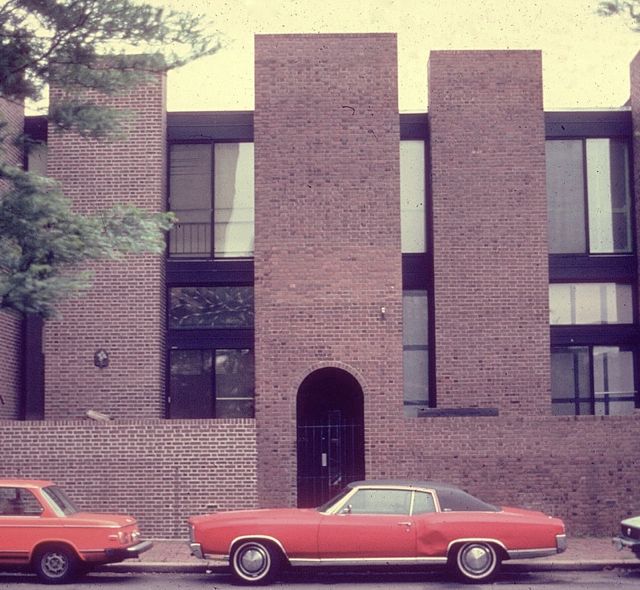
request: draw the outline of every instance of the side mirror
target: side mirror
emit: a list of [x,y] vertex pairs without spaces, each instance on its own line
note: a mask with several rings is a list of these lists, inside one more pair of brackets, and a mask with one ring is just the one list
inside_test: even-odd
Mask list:
[[352,510],[352,506],[353,505],[349,504],[347,505],[341,509],[340,514],[351,514]]

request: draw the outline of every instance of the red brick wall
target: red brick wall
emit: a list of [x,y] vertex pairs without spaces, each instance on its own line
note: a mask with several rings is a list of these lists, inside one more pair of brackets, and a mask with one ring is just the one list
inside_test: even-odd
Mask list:
[[[262,504],[289,505],[296,503],[296,395],[301,382],[314,368],[338,365],[355,375],[364,390],[368,449],[385,449],[390,413],[396,418],[402,414],[401,274],[396,41],[395,35],[268,35],[256,37],[255,190],[256,415],[258,426],[259,493]],[[387,307],[386,319],[381,319],[380,307]]]
[[[89,409],[104,412],[113,417],[159,418],[164,414],[165,314],[164,257],[157,255],[131,255],[120,261],[99,261],[88,266],[95,273],[92,290],[78,299],[69,301],[60,306],[61,319],[47,323],[44,344],[46,358],[45,375],[46,398],[45,413],[47,419],[79,418]],[[152,211],[165,211],[166,140],[165,77],[158,78],[115,97],[97,97],[100,102],[131,113],[124,124],[124,140],[104,142],[83,139],[73,134],[62,134],[49,129],[48,174],[61,182],[64,193],[73,200],[76,211],[92,213],[117,203],[127,203]],[[103,348],[110,354],[110,367],[103,369],[94,367],[94,353]],[[60,93],[54,87],[50,98],[55,101]]]
[[501,413],[550,413],[547,223],[541,64],[540,51],[434,51],[429,59],[429,119],[431,140],[435,301],[435,329],[437,364],[438,407],[498,407]]
[[4,310],[0,312],[0,419],[19,419],[20,403],[20,396],[22,385],[21,371],[22,335],[22,316],[15,311]]
[[[18,313],[11,311],[0,311],[0,419],[17,419],[19,413],[20,395],[22,387],[21,370],[22,335],[22,318]],[[22,153],[12,142],[12,138],[22,133],[24,125],[24,105],[10,102],[5,99],[0,98],[0,121],[6,122],[7,126],[1,130],[8,137],[0,148],[0,156],[5,161],[15,165],[22,165]],[[0,193],[6,188],[0,181]]]
[[153,538],[189,538],[185,520],[190,515],[212,511],[251,508],[257,505],[255,420],[199,420],[177,421],[149,420],[126,420],[101,423],[85,421],[0,422],[0,477],[14,476],[51,479],[63,487],[80,508],[97,511],[127,512],[137,517],[144,535]]

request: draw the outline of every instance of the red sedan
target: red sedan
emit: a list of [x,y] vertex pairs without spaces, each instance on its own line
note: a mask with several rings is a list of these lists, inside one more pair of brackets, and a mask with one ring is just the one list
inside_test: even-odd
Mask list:
[[191,551],[197,558],[227,560],[235,578],[243,583],[263,584],[273,579],[282,566],[332,566],[448,564],[462,580],[469,582],[485,582],[494,576],[503,560],[544,556],[562,552],[566,547],[565,527],[562,521],[539,512],[490,505],[453,486],[425,482],[365,481],[350,483],[341,494],[317,509],[283,509],[236,511],[195,516],[189,518]]

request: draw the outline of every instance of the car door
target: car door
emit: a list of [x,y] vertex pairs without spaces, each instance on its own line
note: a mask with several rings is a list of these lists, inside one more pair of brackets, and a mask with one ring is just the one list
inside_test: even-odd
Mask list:
[[33,535],[40,520],[40,515],[43,511],[42,507],[30,490],[14,487],[1,487],[0,492],[0,563],[15,563],[26,562],[30,557],[30,551],[34,544]]
[[319,557],[328,559],[335,558],[367,559],[376,558],[404,558],[415,557],[416,547],[416,534],[413,520],[410,514],[412,490],[380,488],[360,488],[353,494],[338,514],[325,514],[319,523],[318,540]]

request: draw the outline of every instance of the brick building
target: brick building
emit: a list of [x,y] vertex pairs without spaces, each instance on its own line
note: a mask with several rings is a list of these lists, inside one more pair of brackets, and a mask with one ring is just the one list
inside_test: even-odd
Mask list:
[[[29,157],[29,166],[57,179],[78,210],[89,212],[122,200],[155,211],[172,209],[180,219],[169,234],[166,256],[143,255],[93,264],[95,283],[89,294],[61,305],[61,318],[47,323],[0,313],[0,476],[47,477],[62,483],[80,504],[135,513],[150,537],[183,537],[185,516],[212,509],[315,504],[354,478],[419,477],[456,483],[489,501],[542,509],[566,519],[571,533],[609,534],[623,515],[640,512],[636,441],[639,431],[637,196],[634,129],[640,125],[640,61],[632,62],[631,106],[609,111],[543,112],[540,52],[532,51],[435,51],[429,57],[429,113],[398,114],[396,40],[394,35],[266,35],[256,37],[255,112],[165,113],[163,78],[104,101],[130,112],[124,141],[99,143],[47,130],[39,118],[25,118],[26,131],[47,141],[46,153]],[[109,421],[90,420],[88,410],[107,414]]]

